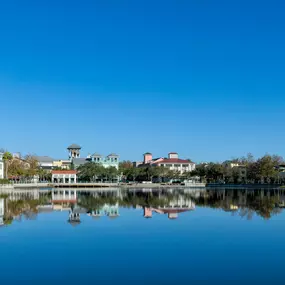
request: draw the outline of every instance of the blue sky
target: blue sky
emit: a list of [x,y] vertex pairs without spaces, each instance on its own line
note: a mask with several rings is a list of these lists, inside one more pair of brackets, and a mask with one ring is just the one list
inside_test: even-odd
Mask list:
[[83,145],[83,154],[98,152],[105,154],[116,151],[123,159],[140,160],[143,152],[150,151],[156,156],[166,155],[170,151],[178,151],[181,157],[190,158],[196,161],[219,161],[251,152],[257,156],[267,153],[276,153],[285,156],[284,142],[285,136],[283,118],[285,103],[284,91],[285,41],[284,34],[285,20],[283,13],[285,6],[284,1],[242,0],[238,1],[142,0],[128,1],[85,0],[79,1],[49,0],[1,1],[0,8],[0,89],[2,128],[0,139],[0,146],[15,152],[32,153],[60,158],[67,156],[65,148],[72,143]]

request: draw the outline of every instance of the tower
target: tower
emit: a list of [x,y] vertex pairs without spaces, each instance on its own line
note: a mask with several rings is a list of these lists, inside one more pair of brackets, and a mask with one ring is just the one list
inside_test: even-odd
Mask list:
[[148,152],[144,154],[144,164],[147,164],[151,162],[152,160],[152,154]]
[[80,146],[76,144],[71,144],[73,145],[70,145],[67,149],[69,153],[69,159],[78,158],[80,158],[80,152],[81,148]]

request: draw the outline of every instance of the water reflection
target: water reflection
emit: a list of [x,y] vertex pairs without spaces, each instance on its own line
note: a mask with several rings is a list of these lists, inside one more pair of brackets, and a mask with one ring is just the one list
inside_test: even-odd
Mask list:
[[99,219],[103,216],[113,219],[120,217],[120,208],[134,208],[142,212],[142,218],[152,218],[154,214],[164,215],[173,221],[186,212],[193,211],[200,207],[205,207],[219,209],[250,220],[255,214],[265,219],[269,219],[274,215],[281,213],[285,205],[285,189],[272,190],[262,189],[241,189],[231,190],[219,189],[203,190],[199,189],[195,190],[191,189],[134,189],[130,190],[114,189],[91,190],[59,189],[46,190],[32,189],[27,189],[19,191],[0,191],[0,225],[9,225],[16,220],[20,221],[23,219],[35,219],[40,212],[42,214],[54,211],[67,211],[67,220],[71,225],[75,226],[80,224],[82,215],[87,215],[95,219]]

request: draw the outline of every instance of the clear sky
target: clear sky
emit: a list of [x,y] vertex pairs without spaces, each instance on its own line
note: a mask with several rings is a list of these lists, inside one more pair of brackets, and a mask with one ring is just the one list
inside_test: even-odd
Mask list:
[[96,152],[107,154],[114,152],[120,154],[122,159],[139,160],[144,152],[149,151],[156,156],[163,156],[172,151],[178,151],[181,157],[190,158],[196,161],[219,161],[243,155],[250,151],[257,156],[267,153],[276,153],[285,156],[284,108],[285,104],[285,72],[284,1],[268,0],[183,0],[77,0],[8,0],[0,3],[0,79],[1,125],[0,146],[15,152],[49,155],[55,158],[65,158],[67,154],[65,148],[73,142],[82,145],[84,154]]

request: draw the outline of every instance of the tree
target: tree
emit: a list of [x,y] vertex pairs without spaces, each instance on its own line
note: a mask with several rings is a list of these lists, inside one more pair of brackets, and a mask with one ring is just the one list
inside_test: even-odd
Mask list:
[[101,175],[102,175],[103,169],[104,168],[102,165],[95,163],[91,162],[89,162],[85,164],[79,166],[77,170],[78,170],[78,178],[82,180],[91,182],[95,180]]
[[12,154],[10,152],[6,151],[7,152],[4,152],[3,158],[5,166],[5,178],[9,179],[8,178],[8,172],[10,164],[13,158]]
[[123,161],[119,163],[119,169],[121,170],[122,169],[126,169],[133,168],[133,163],[132,162],[128,160],[129,161]]
[[25,156],[25,161],[29,166],[26,168],[25,175],[28,178],[33,178],[35,176],[39,174],[39,170],[40,170],[38,161],[31,155],[29,155],[29,154]]
[[118,169],[117,171],[116,167],[108,167],[105,172],[106,172],[107,177],[110,182],[113,182],[113,179],[117,177],[118,175]]
[[216,182],[222,179],[223,179],[224,175],[224,171],[222,165],[218,163],[211,163],[207,165],[206,170],[206,175],[209,182]]
[[129,180],[136,181],[137,179],[137,178],[141,172],[141,169],[139,168],[131,167],[133,168],[129,168],[125,169],[128,171],[125,172],[127,180]]
[[262,183],[266,181],[268,183],[269,183],[276,179],[278,175],[278,172],[276,166],[278,166],[280,161],[279,157],[275,156],[266,155],[261,158],[257,160],[256,165],[257,163],[257,171],[258,177]]

